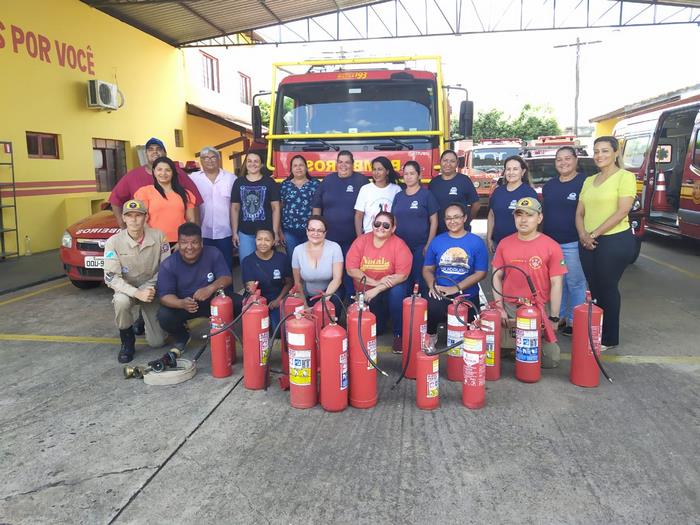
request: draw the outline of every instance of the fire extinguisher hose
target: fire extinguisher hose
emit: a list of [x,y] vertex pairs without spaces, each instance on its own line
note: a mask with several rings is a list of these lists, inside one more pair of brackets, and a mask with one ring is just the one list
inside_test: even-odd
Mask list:
[[592,329],[592,314],[593,302],[592,300],[588,302],[588,335],[590,347],[598,367],[606,379],[611,383],[613,382],[612,378],[609,376],[603,366],[598,354],[595,350]]
[[363,309],[358,307],[358,337],[359,343],[361,350],[367,359],[372,366],[374,368],[384,376],[388,377],[388,374],[382,369],[378,365],[370,356],[365,346],[362,336],[362,315]]
[[407,354],[403,368],[401,373],[398,379],[391,388],[393,390],[402,380],[405,376],[409,366],[410,362],[412,348],[413,336],[413,331],[414,311],[416,295],[417,294],[413,293],[411,299],[410,311],[409,332]]

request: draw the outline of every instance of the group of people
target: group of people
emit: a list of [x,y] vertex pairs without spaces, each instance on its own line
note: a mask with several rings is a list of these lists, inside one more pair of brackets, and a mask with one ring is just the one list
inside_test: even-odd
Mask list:
[[[323,294],[336,303],[336,309],[353,294],[362,290],[382,333],[391,321],[394,351],[401,351],[402,302],[416,284],[428,301],[428,332],[434,337],[439,323],[445,322],[448,303],[457,296],[464,296],[479,308],[479,282],[487,277],[491,253],[494,267],[518,265],[531,275],[548,304],[550,320],[556,324],[571,318],[569,307],[583,302],[581,280],[584,273],[595,298],[606,311],[602,342],[609,346],[617,344],[618,323],[606,308],[620,310],[617,283],[624,267],[616,267],[623,242],[624,226],[629,172],[609,167],[606,158],[614,159],[617,143],[598,138],[594,156],[601,170],[592,183],[576,173],[576,150],[562,147],[556,155],[560,177],[544,186],[544,214],[537,195],[527,182],[527,165],[519,156],[507,159],[504,170],[505,184],[494,192],[488,217],[487,243],[469,230],[469,221],[478,214],[479,199],[471,179],[457,171],[457,154],[449,149],[440,156],[441,173],[423,188],[419,163],[407,161],[400,175],[387,157],[376,157],[371,163],[371,179],[353,170],[354,159],[350,150],[337,153],[336,171],[319,180],[309,175],[306,159],[298,154],[290,160],[289,177],[280,184],[262,172],[262,157],[249,151],[239,177],[222,170],[220,155],[213,147],[200,151],[202,170],[188,177],[166,156],[163,142],[152,138],[146,145],[146,165],[131,171],[117,183],[109,201],[123,231],[110,238],[105,249],[105,282],[115,290],[114,303],[122,343],[118,361],[127,363],[134,357],[134,305],[141,305],[148,344],[159,347],[167,332],[183,348],[189,337],[185,322],[194,317],[209,317],[209,303],[218,289],[225,289],[239,306],[242,297],[232,293],[232,266],[234,247],[239,251],[242,280],[248,290],[255,284],[267,300],[272,328],[279,322],[281,302],[295,284],[309,306]],[[494,298],[505,319],[513,315],[512,303],[524,295],[524,278],[503,269],[494,275]],[[559,348],[550,350],[543,364],[556,367]],[[613,187],[620,193],[616,209],[611,213]],[[570,260],[580,245],[577,272]],[[569,284],[563,276],[573,276]]]

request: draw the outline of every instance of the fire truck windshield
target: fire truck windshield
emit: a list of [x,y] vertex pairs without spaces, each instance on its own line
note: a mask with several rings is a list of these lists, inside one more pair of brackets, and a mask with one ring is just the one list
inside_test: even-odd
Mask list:
[[511,155],[517,155],[520,151],[518,147],[496,147],[492,148],[482,148],[474,149],[472,153],[472,168],[486,171],[496,169],[500,170],[503,165],[503,161]]
[[274,134],[306,134],[433,131],[437,129],[437,103],[434,83],[427,81],[404,81],[377,81],[298,83],[282,85],[278,93]]

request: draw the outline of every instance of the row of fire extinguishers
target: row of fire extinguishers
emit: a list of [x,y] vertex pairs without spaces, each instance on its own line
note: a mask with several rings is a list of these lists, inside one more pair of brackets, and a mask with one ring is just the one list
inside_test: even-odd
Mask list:
[[[275,336],[280,332],[282,369],[279,381],[281,389],[290,391],[290,405],[295,408],[311,408],[320,403],[325,410],[335,412],[344,410],[348,405],[358,408],[371,408],[377,404],[377,373],[387,376],[377,362],[376,317],[369,309],[362,292],[358,293],[355,301],[347,310],[347,330],[338,324],[334,304],[322,295],[312,308],[305,308],[304,300],[294,287],[281,303],[281,320],[270,338],[269,314],[266,299],[255,289],[244,300],[241,314],[234,320],[232,300],[221,292],[212,300],[210,341],[213,377],[230,377],[236,358],[235,343],[232,327],[239,319],[242,324],[242,339],[244,388],[254,390],[267,389],[270,382],[270,356]],[[416,286],[411,296],[403,301],[402,371],[394,387],[405,377],[416,381],[416,407],[430,411],[439,407],[439,354],[447,352],[447,380],[462,382],[462,404],[474,410],[485,406],[485,381],[495,381],[501,378],[501,329],[501,313],[492,303],[468,322],[468,308],[477,309],[462,296],[452,299],[447,313],[447,347],[441,348],[431,347],[427,333],[427,300],[420,296]],[[599,359],[603,312],[587,295],[586,304],[575,307],[570,377],[572,384],[585,387],[596,387],[599,383],[598,368],[610,380]],[[531,281],[532,298],[522,299],[515,316],[515,378],[526,383],[534,383],[540,380],[544,309]]]

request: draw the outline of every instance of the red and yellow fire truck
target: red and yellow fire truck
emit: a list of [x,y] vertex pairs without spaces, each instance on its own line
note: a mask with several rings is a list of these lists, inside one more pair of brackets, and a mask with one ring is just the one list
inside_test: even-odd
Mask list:
[[[269,132],[267,136],[267,165],[278,181],[287,177],[291,158],[299,153],[306,158],[310,174],[321,177],[335,171],[338,150],[350,150],[355,158],[355,171],[371,174],[371,159],[381,155],[388,157],[397,171],[409,160],[417,161],[421,167],[422,178],[425,183],[438,172],[440,152],[450,145],[448,89],[466,91],[462,88],[443,85],[440,56],[406,56],[399,57],[290,62],[273,64],[273,90],[271,94]],[[473,103],[464,99],[460,106],[459,127],[461,136],[471,135],[473,116]],[[253,105],[253,125],[256,138],[263,136],[259,106]]]
[[467,152],[464,171],[471,179],[477,190],[483,207],[488,205],[488,199],[503,171],[503,161],[509,156],[519,154],[523,145],[521,140],[517,138],[485,138],[480,141],[478,145],[473,146],[471,150]]

